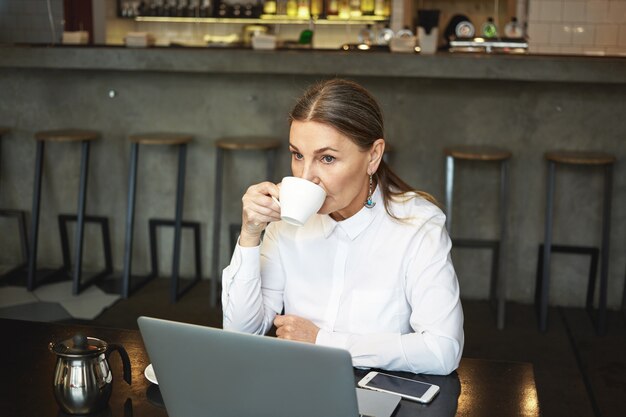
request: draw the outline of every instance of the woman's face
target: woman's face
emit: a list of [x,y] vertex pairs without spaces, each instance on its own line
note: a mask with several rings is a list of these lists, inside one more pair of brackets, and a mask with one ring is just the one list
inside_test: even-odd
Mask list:
[[[290,130],[290,150],[292,154],[291,166],[293,175],[313,182],[321,186],[327,193],[326,199],[319,211],[320,214],[330,214],[333,219],[340,220],[347,218],[357,213],[363,206],[368,194],[369,178],[368,169],[372,169],[372,158],[378,158],[375,151],[363,151],[347,137],[342,134],[332,127],[321,123],[310,121],[305,122],[293,121]],[[372,173],[376,170],[379,163],[375,162],[375,166]]]

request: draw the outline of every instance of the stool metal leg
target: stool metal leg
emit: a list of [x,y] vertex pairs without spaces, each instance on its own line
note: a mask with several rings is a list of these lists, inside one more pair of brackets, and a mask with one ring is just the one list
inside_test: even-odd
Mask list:
[[178,284],[180,264],[181,238],[181,228],[184,197],[186,162],[186,144],[180,144],[179,149],[178,174],[177,181],[177,190],[175,216],[174,243],[174,250],[172,268],[171,301],[172,303],[176,302],[178,295]]
[[79,192],[77,215],[77,223],[75,239],[75,264],[73,274],[73,294],[76,295],[81,291],[82,254],[83,254],[84,227],[86,199],[89,160],[90,141],[83,141],[82,145]]
[[446,216],[446,227],[449,235],[452,235],[451,231],[452,217],[453,195],[454,173],[454,158],[451,156],[446,156],[446,175],[445,194]]
[[216,176],[214,206],[213,233],[213,251],[212,258],[211,283],[210,306],[214,308],[217,304],[217,281],[219,278],[219,262],[221,223],[222,194],[223,168],[223,150],[220,148],[216,148]]
[[547,327],[547,319],[549,295],[550,267],[550,260],[552,245],[552,231],[553,213],[555,181],[555,162],[548,161],[547,195],[545,221],[545,232],[544,243],[543,262],[540,298],[539,315],[539,323],[541,331],[546,331]]
[[30,244],[31,245],[29,253],[27,287],[28,291],[33,291],[36,286],[36,269],[38,236],[40,209],[41,187],[43,168],[45,141],[37,141],[34,186],[33,192],[32,215],[31,235]]
[[509,160],[504,160],[501,164],[500,204],[500,235],[499,256],[500,260],[499,265],[499,274],[497,284],[497,326],[501,331],[504,327],[505,322],[506,294],[506,270],[504,261],[506,256],[507,221],[508,211],[508,182]]
[[130,296],[131,288],[131,278],[132,256],[135,203],[136,191],[137,171],[139,144],[137,143],[132,143],[131,148],[128,200],[128,204],[126,220],[125,253],[124,251],[124,267],[122,283],[122,289],[121,294],[123,298],[127,298]]
[[605,180],[603,209],[602,228],[601,266],[600,281],[600,294],[597,330],[598,334],[603,335],[606,330],[608,273],[609,263],[610,229],[610,224],[611,210],[613,173],[612,165],[605,166]]

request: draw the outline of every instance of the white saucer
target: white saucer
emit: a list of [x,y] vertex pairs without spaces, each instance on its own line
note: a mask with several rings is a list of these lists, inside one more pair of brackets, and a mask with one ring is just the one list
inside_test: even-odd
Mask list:
[[159,385],[158,384],[154,370],[152,364],[149,364],[145,369],[144,374],[147,380],[148,379],[151,383],[155,384]]

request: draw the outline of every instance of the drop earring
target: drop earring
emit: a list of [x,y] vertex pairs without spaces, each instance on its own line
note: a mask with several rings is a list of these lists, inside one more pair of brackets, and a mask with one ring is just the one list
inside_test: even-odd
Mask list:
[[373,189],[372,191],[373,185],[373,177],[370,173],[369,180],[369,189],[367,198],[364,204],[366,208],[370,208],[369,209],[373,208],[376,204],[377,203],[373,201],[372,197]]

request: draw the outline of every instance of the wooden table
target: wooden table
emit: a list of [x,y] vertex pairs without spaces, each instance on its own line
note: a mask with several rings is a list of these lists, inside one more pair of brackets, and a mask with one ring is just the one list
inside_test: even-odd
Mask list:
[[[100,413],[90,415],[95,417],[106,416],[145,416],[167,416],[158,387],[145,379],[143,372],[149,361],[139,331],[129,330],[0,319],[0,332],[2,336],[0,347],[0,414],[4,417],[29,417],[64,416],[56,404],[52,390],[52,385],[56,356],[48,350],[48,343],[69,338],[79,331],[88,336],[96,337],[111,343],[122,344],[128,352],[132,366],[132,385],[128,386],[123,380],[121,360],[116,354],[110,356],[110,363],[114,377],[113,393],[109,402],[109,407]],[[535,385],[532,364],[463,358],[458,371],[446,377],[393,373],[403,376],[434,383],[441,387],[440,393],[429,406],[403,400],[393,417],[419,416],[540,416],[540,410]],[[355,382],[365,375],[365,371],[355,369]]]

